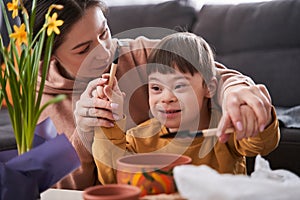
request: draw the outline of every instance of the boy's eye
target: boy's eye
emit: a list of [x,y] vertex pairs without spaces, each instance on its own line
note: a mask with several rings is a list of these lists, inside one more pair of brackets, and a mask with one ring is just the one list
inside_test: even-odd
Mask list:
[[157,86],[152,86],[151,89],[155,91],[159,91],[161,89]]
[[159,85],[155,84],[151,84],[149,85],[151,90],[155,92],[158,92],[162,90],[162,89]]
[[175,89],[179,89],[183,88],[187,86],[187,84],[177,84],[176,86],[175,84]]

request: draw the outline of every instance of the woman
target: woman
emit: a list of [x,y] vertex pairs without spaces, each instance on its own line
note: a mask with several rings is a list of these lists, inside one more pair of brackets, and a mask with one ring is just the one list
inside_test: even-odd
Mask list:
[[[67,95],[67,99],[57,104],[50,106],[42,114],[40,121],[48,117],[52,119],[59,133],[65,133],[73,144],[81,160],[81,167],[57,183],[54,187],[70,189],[82,189],[98,183],[96,169],[90,150],[93,134],[94,126],[112,126],[112,121],[119,116],[113,116],[111,109],[116,108],[118,104],[112,104],[104,98],[93,98],[92,93],[98,85],[107,80],[99,78],[104,71],[108,71],[108,66],[118,56],[118,65],[117,76],[122,90],[127,93],[125,104],[129,102],[125,112],[128,116],[132,117],[131,124],[127,128],[143,121],[149,117],[149,110],[147,102],[147,88],[144,84],[147,80],[147,76],[139,66],[145,64],[149,51],[157,41],[144,38],[139,38],[135,40],[120,41],[112,38],[104,15],[106,7],[100,0],[37,0],[36,21],[34,26],[35,34],[42,27],[45,13],[51,4],[59,4],[64,6],[63,10],[57,11],[59,19],[63,20],[64,24],[60,28],[61,33],[57,35],[54,42],[52,58],[44,91],[43,102],[56,95],[63,93]],[[224,114],[219,127],[219,136],[228,127],[233,124],[242,137],[245,129],[241,122],[240,105],[245,104],[253,109],[256,124],[251,132],[255,132],[267,122],[267,116],[271,111],[271,106],[269,96],[264,86],[254,84],[250,79],[235,71],[227,69],[220,64],[216,63],[218,73],[223,83],[218,92],[219,100],[222,104]],[[25,0],[24,4],[30,12],[32,0]],[[226,136],[221,136],[219,140],[226,141]],[[135,89],[135,85],[140,86]],[[75,112],[75,121],[73,114]]]

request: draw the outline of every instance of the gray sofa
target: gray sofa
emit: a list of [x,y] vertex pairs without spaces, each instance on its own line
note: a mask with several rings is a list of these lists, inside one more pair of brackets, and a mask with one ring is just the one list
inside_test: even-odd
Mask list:
[[[129,37],[134,38],[141,34],[150,37],[161,37],[166,33],[156,34],[138,29],[134,31],[126,31],[131,29],[145,27],[161,27],[178,31],[187,30],[203,37],[208,41],[215,51],[216,55],[216,60],[224,64],[228,67],[236,69],[253,78],[255,82],[265,84],[269,90],[273,103],[276,107],[280,119],[281,139],[278,148],[266,157],[269,161],[273,169],[287,169],[300,175],[300,161],[299,157],[300,151],[300,120],[298,121],[300,114],[298,105],[300,105],[300,35],[300,0],[278,0],[268,2],[232,5],[204,5],[201,10],[196,10],[188,4],[187,0],[177,0],[154,5],[115,6],[109,8],[107,15],[109,25],[113,35],[120,37]],[[0,150],[15,148],[15,143],[6,110],[2,109],[0,113]],[[248,158],[247,163],[249,173],[253,171],[253,158]]]

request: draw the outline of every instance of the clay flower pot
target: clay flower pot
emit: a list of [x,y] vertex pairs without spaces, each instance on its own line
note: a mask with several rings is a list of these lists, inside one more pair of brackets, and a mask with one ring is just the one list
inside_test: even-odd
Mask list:
[[83,191],[83,199],[86,200],[134,200],[138,200],[140,195],[140,189],[137,187],[128,185],[120,184],[106,184],[108,185],[103,185],[93,186],[88,188]]
[[119,184],[127,184],[136,186],[141,189],[141,196],[148,195],[152,195],[157,194],[164,193],[168,194],[177,192],[176,184],[173,177],[173,168],[179,165],[188,164],[192,161],[190,157],[181,155],[166,153],[138,153],[140,154],[131,155],[119,158],[117,161],[117,180]]

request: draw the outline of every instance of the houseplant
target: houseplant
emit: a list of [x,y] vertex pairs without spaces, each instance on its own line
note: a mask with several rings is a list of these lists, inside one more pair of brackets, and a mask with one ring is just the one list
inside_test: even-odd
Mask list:
[[[0,41],[0,51],[4,62],[4,66],[0,75],[0,88],[2,88],[0,94],[0,102],[4,98],[6,102],[13,128],[19,154],[26,152],[32,148],[32,143],[34,136],[34,131],[41,113],[49,104],[55,103],[60,101],[65,97],[62,95],[58,96],[41,106],[41,100],[51,54],[54,35],[59,33],[58,27],[63,24],[63,21],[57,19],[57,13],[50,14],[53,9],[63,9],[62,5],[53,5],[49,8],[45,18],[45,22],[44,26],[33,39],[33,26],[35,22],[35,11],[36,1],[33,0],[31,16],[28,16],[28,12],[24,7],[21,0],[12,0],[12,2],[7,3],[7,7],[13,18],[18,17],[22,18],[23,23],[19,26],[15,25],[13,27],[14,31],[12,31],[4,4],[1,0],[1,6],[10,39],[10,45],[8,48],[3,45],[2,37]],[[38,77],[40,62],[42,59],[42,78],[38,85]],[[40,91],[36,92],[38,86]],[[17,15],[20,11],[20,16]]]
[[[1,36],[0,41],[0,50],[3,61],[0,74],[0,109],[4,98],[8,110],[16,140],[17,146],[17,151],[15,150],[0,152],[0,200],[6,200],[15,199],[32,200],[40,198],[40,193],[46,190],[66,175],[77,168],[80,164],[79,158],[75,150],[66,136],[62,133],[58,135],[53,123],[49,118],[38,124],[38,120],[41,113],[48,105],[59,102],[66,97],[62,94],[41,105],[41,100],[51,55],[54,36],[60,33],[58,27],[63,24],[62,20],[57,19],[56,9],[63,9],[62,5],[54,5],[50,6],[45,17],[45,22],[43,27],[33,38],[33,26],[35,22],[36,0],[32,0],[32,9],[29,16],[27,11],[23,5],[22,0],[13,0],[5,5],[3,0],[1,0],[0,4],[10,39],[9,47],[5,46]],[[8,13],[12,14],[12,18],[18,17],[22,18],[22,22],[20,26],[14,25],[12,31],[8,17]],[[9,12],[6,11],[6,5]]]

